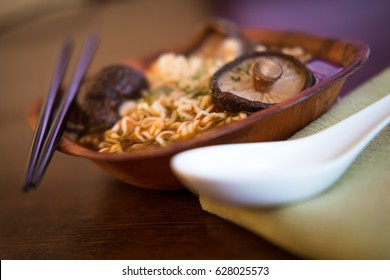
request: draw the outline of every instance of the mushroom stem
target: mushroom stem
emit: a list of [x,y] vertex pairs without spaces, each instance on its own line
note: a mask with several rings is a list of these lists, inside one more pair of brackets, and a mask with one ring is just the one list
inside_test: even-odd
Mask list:
[[254,86],[255,90],[261,92],[265,91],[282,76],[283,72],[281,65],[277,62],[273,60],[266,58],[259,58],[255,63],[253,67],[253,76]]

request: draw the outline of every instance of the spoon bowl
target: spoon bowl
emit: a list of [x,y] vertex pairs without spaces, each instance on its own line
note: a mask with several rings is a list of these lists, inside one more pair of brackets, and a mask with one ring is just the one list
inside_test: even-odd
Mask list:
[[289,141],[284,141],[219,145],[195,149],[180,153],[173,157],[171,161],[172,170],[182,183],[196,194],[201,194],[219,200],[235,204],[254,206],[273,206],[293,202],[311,197],[324,191],[336,182],[365,147],[390,121],[390,95],[387,96],[348,118],[327,129],[308,137]]

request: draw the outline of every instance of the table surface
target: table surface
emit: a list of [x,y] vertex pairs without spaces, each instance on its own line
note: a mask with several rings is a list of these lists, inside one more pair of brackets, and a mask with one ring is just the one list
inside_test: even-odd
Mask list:
[[[39,188],[26,193],[21,190],[22,178],[32,133],[26,122],[26,111],[34,101],[46,93],[62,40],[67,37],[73,37],[80,47],[87,33],[95,29],[101,34],[102,40],[97,54],[91,66],[91,72],[103,66],[134,55],[142,55],[188,37],[189,31],[208,16],[209,11],[202,1],[170,1],[171,7],[162,20],[158,12],[150,11],[151,21],[141,20],[142,14],[151,5],[150,1],[132,1],[88,7],[71,7],[51,15],[31,19],[9,30],[0,29],[0,75],[2,90],[0,129],[2,135],[0,181],[0,259],[293,259],[297,257],[279,248],[258,236],[222,219],[202,210],[197,198],[184,189],[175,191],[156,191],[138,188],[118,181],[87,160],[56,153]],[[144,31],[156,27],[157,22],[161,23],[161,31],[149,37]]]

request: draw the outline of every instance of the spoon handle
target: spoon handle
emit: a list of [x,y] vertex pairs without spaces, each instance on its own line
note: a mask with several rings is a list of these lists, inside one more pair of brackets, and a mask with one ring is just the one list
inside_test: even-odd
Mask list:
[[349,151],[356,155],[390,122],[390,94],[386,96],[353,115],[320,133],[316,134],[317,140],[326,138],[326,142],[329,143],[329,146],[333,146],[332,151],[337,146],[336,154],[340,154]]

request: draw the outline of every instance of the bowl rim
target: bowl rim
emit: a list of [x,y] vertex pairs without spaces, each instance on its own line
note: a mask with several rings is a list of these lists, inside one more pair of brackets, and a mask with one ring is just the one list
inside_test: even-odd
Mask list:
[[[165,156],[172,156],[177,153],[191,148],[199,146],[199,143],[212,140],[216,138],[237,130],[251,125],[262,119],[293,106],[315,95],[334,84],[350,75],[360,68],[368,58],[370,50],[367,44],[360,41],[325,37],[304,32],[266,28],[245,28],[241,30],[245,33],[260,31],[271,33],[282,33],[288,35],[294,34],[319,40],[326,40],[330,42],[338,42],[354,46],[357,51],[356,56],[351,63],[335,74],[326,79],[319,82],[284,101],[277,104],[269,108],[252,113],[247,118],[219,127],[215,127],[185,140],[176,142],[170,145],[163,147],[153,147],[143,150],[125,153],[102,153],[83,146],[74,141],[65,135],[61,138],[57,149],[62,152],[70,155],[77,156],[99,161],[121,161],[136,160],[160,157]],[[41,104],[42,100],[37,100],[30,109],[28,114],[29,122],[33,128],[37,118],[37,112]]]

